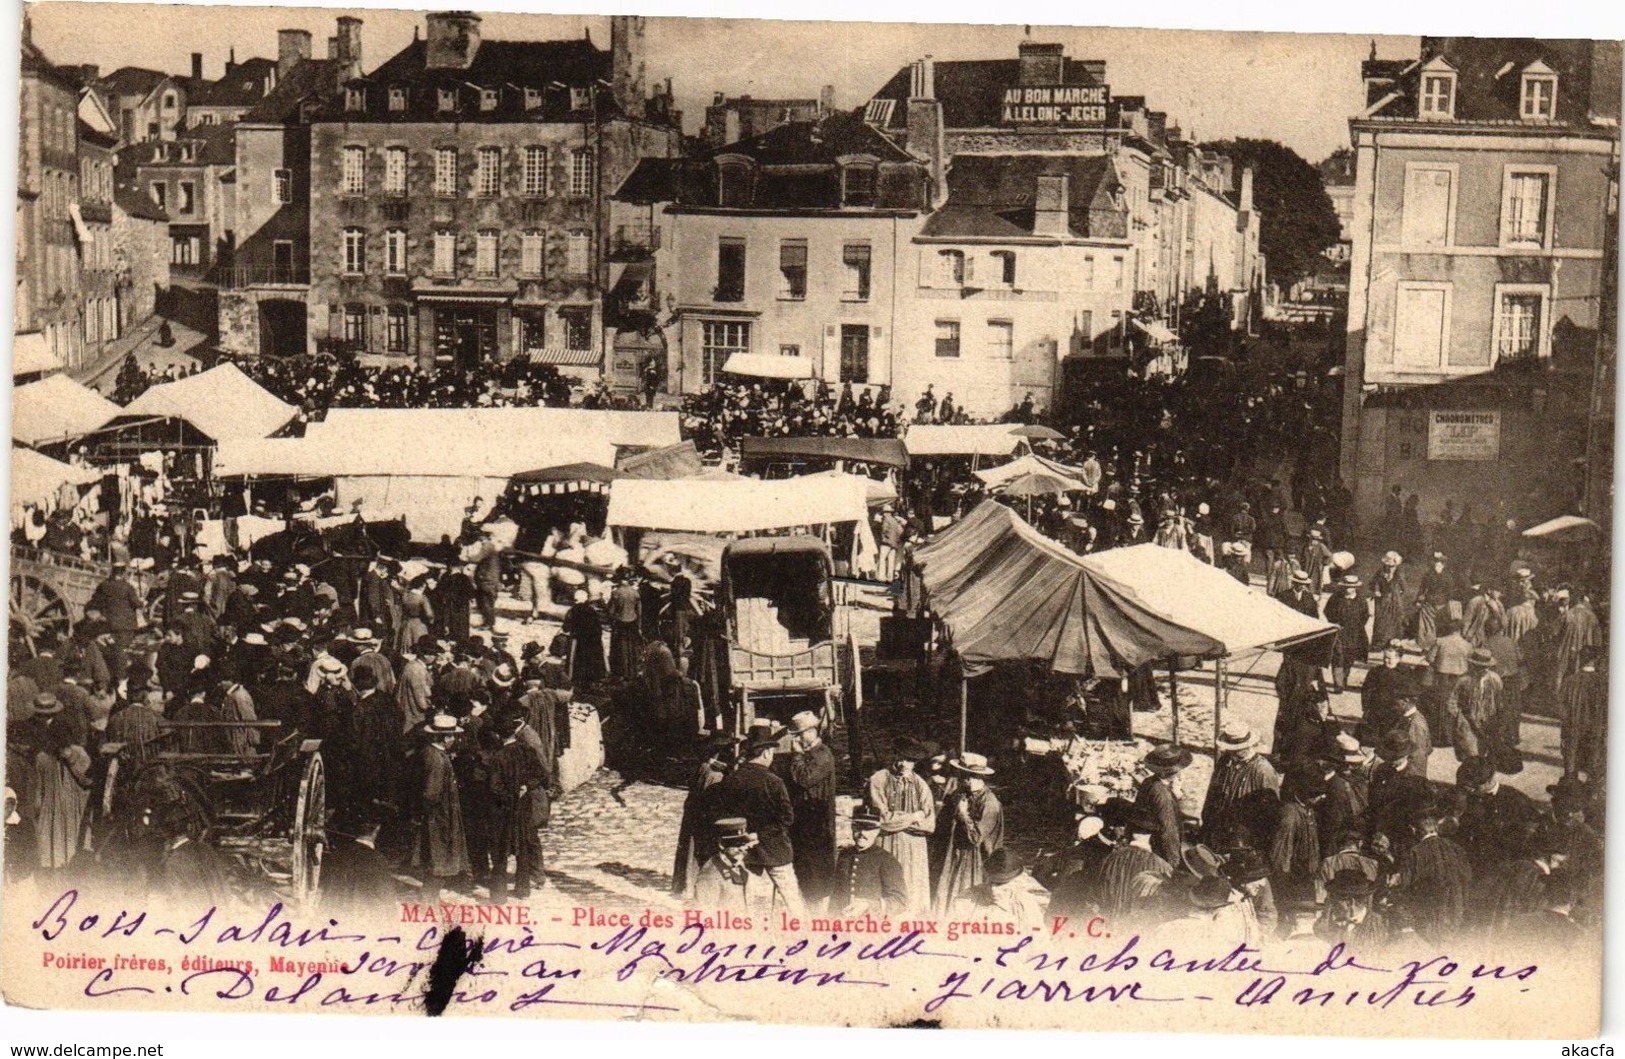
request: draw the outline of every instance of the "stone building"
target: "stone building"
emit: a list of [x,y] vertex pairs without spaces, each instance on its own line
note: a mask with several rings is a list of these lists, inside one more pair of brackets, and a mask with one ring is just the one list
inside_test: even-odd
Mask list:
[[76,115],[81,195],[76,210],[70,210],[80,251],[81,273],[81,301],[80,314],[84,364],[94,364],[121,332],[116,275],[114,213],[116,126],[95,95],[82,90]]
[[160,71],[131,66],[120,68],[95,82],[95,88],[118,123],[118,136],[122,145],[171,139],[186,126],[187,80]]
[[428,15],[426,34],[364,77],[351,78],[317,104],[310,115],[310,285],[307,314],[309,342],[401,363],[460,365],[524,355],[596,376],[601,371],[606,340],[602,310],[610,269],[610,195],[641,158],[676,155],[681,135],[666,92],[649,99],[643,82],[642,19],[616,16],[609,52],[586,39],[559,41],[484,40],[476,14],[453,12]]
[[205,80],[202,76],[202,54],[194,53],[192,57],[194,74],[188,90],[185,120],[187,128],[195,131],[204,126],[234,124],[260,103],[277,84],[278,61],[264,58],[252,58],[240,63],[236,61],[234,51],[225,64],[223,75],[217,80]]
[[114,284],[120,334],[157,311],[170,286],[171,245],[168,215],[154,203],[148,195],[133,186],[115,186],[112,213],[112,233]]
[[1418,496],[1423,523],[1438,519],[1447,503],[1473,521],[1499,527],[1505,519],[1528,521],[1575,509],[1582,496],[1594,383],[1614,352],[1599,346],[1599,308],[1612,297],[1607,264],[1618,193],[1620,56],[1619,42],[1425,37],[1416,59],[1364,63],[1367,107],[1350,121],[1355,167],[1341,474],[1354,493],[1357,515],[1368,530],[1380,527],[1388,497]]
[[912,283],[914,255],[909,245],[935,193],[926,167],[853,114],[835,113],[815,122],[795,122],[687,160],[645,159],[615,194],[619,217],[653,227],[659,234],[654,293],[665,309],[666,389],[677,394],[702,391],[723,375],[817,379],[858,389],[891,385],[895,370],[895,330],[900,324],[901,288]]
[[135,181],[170,218],[171,264],[175,274],[214,281],[220,268],[228,268],[233,260],[235,203],[235,128],[230,125],[203,126],[182,130],[172,139],[132,145],[121,151],[120,164],[128,171],[133,170]]
[[748,95],[729,97],[717,92],[712,104],[707,107],[700,140],[708,148],[715,148],[758,136],[780,125],[796,122],[816,121],[833,110],[834,89],[832,85],[825,85],[817,98],[787,99],[758,99]]
[[15,322],[19,363],[27,351],[31,363],[74,369],[83,361],[80,249],[74,218],[80,208],[80,160],[78,138],[78,86],[72,74],[53,65],[33,43],[27,18],[23,25],[19,111]]

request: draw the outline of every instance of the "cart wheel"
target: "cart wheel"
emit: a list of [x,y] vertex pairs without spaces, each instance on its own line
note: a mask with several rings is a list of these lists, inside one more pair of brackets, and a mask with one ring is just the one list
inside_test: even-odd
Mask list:
[[31,654],[37,654],[40,642],[46,638],[65,639],[71,631],[73,622],[72,615],[67,603],[54,586],[30,574],[12,574],[10,585],[10,618],[12,631],[26,642]]
[[147,621],[150,626],[157,629],[164,628],[165,592],[162,587],[154,587],[147,597],[144,608]]
[[321,866],[325,843],[325,771],[321,756],[318,751],[308,757],[300,782],[291,833],[291,897],[301,903],[311,901],[319,891]]

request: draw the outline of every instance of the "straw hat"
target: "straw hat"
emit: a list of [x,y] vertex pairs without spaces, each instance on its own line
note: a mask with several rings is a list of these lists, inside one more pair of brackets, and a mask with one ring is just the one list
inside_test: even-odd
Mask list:
[[1245,725],[1232,721],[1225,724],[1216,741],[1218,749],[1226,751],[1240,751],[1257,745],[1259,739],[1254,731]]
[[432,735],[440,736],[461,734],[464,730],[453,715],[439,713],[434,715],[430,721],[424,724],[423,730]]
[[981,777],[988,777],[994,775],[995,771],[989,766],[985,755],[967,752],[949,762],[950,767],[964,774]]

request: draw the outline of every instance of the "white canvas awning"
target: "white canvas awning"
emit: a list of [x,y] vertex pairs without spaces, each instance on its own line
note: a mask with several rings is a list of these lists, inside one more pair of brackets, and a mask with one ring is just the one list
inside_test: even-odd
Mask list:
[[1131,322],[1151,339],[1160,344],[1170,344],[1179,342],[1179,336],[1159,321],[1153,320],[1142,320],[1135,318]]
[[910,456],[1008,456],[1026,443],[1026,439],[1012,432],[1019,426],[1012,424],[949,425],[914,424],[909,427],[904,438],[904,444]]
[[78,487],[92,484],[100,479],[100,472],[54,459],[31,449],[13,446],[11,466],[11,502],[14,509],[21,505],[43,506],[55,510],[61,490],[65,487]]
[[189,423],[215,442],[240,438],[265,438],[287,425],[296,415],[297,409],[283,402],[251,379],[234,364],[225,363],[196,375],[151,387],[140,395],[123,410],[123,415],[181,419]]
[[607,524],[614,526],[705,533],[749,532],[845,522],[867,523],[867,487],[857,476],[828,477],[815,475],[770,481],[746,478],[718,481],[693,479],[663,480],[619,480],[611,486]]
[[814,374],[811,359],[798,356],[752,353],[734,353],[728,358],[722,369],[724,373],[787,380],[812,378]]
[[1575,515],[1562,515],[1524,530],[1522,534],[1526,538],[1547,539],[1584,539],[1600,534],[1601,527],[1591,519]]
[[44,334],[40,332],[15,333],[13,347],[13,377],[60,370],[64,366],[61,360],[51,349]]
[[96,430],[124,412],[118,405],[64,374],[55,374],[14,389],[12,436],[14,440],[36,446],[77,438]]

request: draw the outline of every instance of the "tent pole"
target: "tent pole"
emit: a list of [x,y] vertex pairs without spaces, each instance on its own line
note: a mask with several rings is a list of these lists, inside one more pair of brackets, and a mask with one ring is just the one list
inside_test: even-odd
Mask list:
[[959,751],[962,758],[967,749],[968,713],[968,676],[961,672],[959,703],[960,708],[959,741]]
[[1180,713],[1177,698],[1177,680],[1176,669],[1174,661],[1170,659],[1169,666],[1170,701],[1172,728],[1172,744],[1177,747],[1180,743],[1179,726]]
[[1218,743],[1222,722],[1222,716],[1227,697],[1226,660],[1223,656],[1216,660],[1215,675],[1214,722],[1214,751],[1216,757],[1218,752]]

